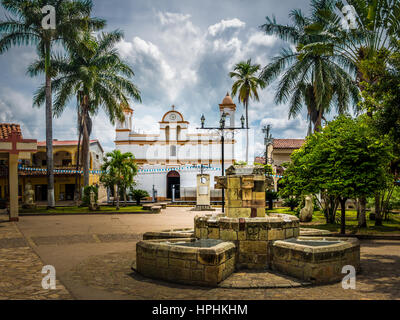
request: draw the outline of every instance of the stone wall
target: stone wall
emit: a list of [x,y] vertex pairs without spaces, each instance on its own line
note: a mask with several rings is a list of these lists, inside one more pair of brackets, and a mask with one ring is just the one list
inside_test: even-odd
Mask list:
[[167,241],[163,240],[150,240],[138,242],[136,246],[137,255],[136,266],[136,270],[143,275],[148,277],[181,283],[204,286],[215,286],[234,272],[235,268],[235,253],[236,249],[234,244],[230,242],[219,242],[215,245],[211,247],[189,247],[173,245],[174,242],[191,242],[196,241],[193,239],[171,239]]
[[[360,249],[359,240],[352,238],[338,238],[328,237],[326,241],[338,241],[340,243],[323,246],[311,246],[301,245],[284,241],[276,241],[271,247],[271,255],[270,268],[297,278],[316,283],[327,283],[341,280],[346,275],[341,272],[344,265],[353,265],[357,271],[360,269]],[[322,240],[325,238],[309,237],[300,237],[299,240]]]
[[231,241],[235,244],[237,249],[236,258],[236,265],[237,269],[267,269],[270,253],[269,246],[272,241],[281,240],[299,236],[299,222],[298,218],[293,216],[277,214],[262,218],[235,218],[220,216],[214,216],[208,215],[195,217],[195,237],[201,239],[218,239],[226,241]]

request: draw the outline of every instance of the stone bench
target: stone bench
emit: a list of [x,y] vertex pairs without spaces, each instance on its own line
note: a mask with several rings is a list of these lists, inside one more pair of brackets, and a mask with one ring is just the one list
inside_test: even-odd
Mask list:
[[152,206],[151,209],[152,213],[160,213],[162,208],[161,206]]
[[162,209],[166,209],[167,203],[168,202],[164,202],[162,203],[161,203],[156,204],[162,207]]
[[145,211],[146,210],[151,211],[153,206],[155,205],[153,204],[143,204],[142,207]]

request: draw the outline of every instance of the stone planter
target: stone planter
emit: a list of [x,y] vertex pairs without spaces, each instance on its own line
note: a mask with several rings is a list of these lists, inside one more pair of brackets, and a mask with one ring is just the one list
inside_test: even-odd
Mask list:
[[270,266],[272,270],[276,270],[283,273],[297,278],[315,283],[326,283],[338,281],[346,275],[342,273],[343,266],[350,265],[354,267],[357,272],[360,268],[360,248],[359,241],[355,238],[335,238],[331,237],[327,238],[318,237],[300,237],[297,239],[292,239],[280,241],[275,241],[271,247],[271,257]]
[[148,240],[138,242],[136,246],[137,255],[136,266],[136,271],[145,276],[168,281],[203,286],[215,286],[234,272],[235,268],[235,245],[230,242],[225,242],[217,240],[174,239],[168,241],[162,240]]

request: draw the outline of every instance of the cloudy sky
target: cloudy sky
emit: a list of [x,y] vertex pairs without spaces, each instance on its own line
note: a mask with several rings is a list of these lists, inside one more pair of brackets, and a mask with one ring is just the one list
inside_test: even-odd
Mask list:
[[[202,113],[206,115],[208,125],[218,124],[219,116],[218,105],[231,87],[233,82],[228,75],[235,63],[250,58],[255,62],[264,66],[286,45],[274,37],[263,34],[258,27],[265,22],[265,16],[275,15],[279,23],[287,23],[290,9],[297,8],[308,10],[308,0],[201,0],[94,0],[94,10],[93,15],[107,20],[107,30],[121,29],[126,36],[118,46],[121,54],[132,66],[136,74],[134,81],[142,93],[142,104],[132,103],[134,114],[134,126],[138,129],[157,132],[162,115],[174,104],[193,128],[197,127]],[[44,108],[38,109],[32,107],[32,99],[33,93],[43,80],[39,78],[31,78],[26,75],[26,67],[36,58],[35,49],[28,47],[15,47],[0,56],[0,122],[16,122],[22,124],[24,137],[45,140]],[[305,113],[296,118],[288,121],[286,105],[277,105],[273,102],[274,85],[262,90],[259,103],[251,102],[249,109],[249,119],[254,132],[252,142],[256,154],[263,151],[261,127],[266,124],[272,124],[272,133],[275,138],[301,138],[305,136],[307,128]],[[76,118],[73,101],[61,118],[54,120],[54,139],[76,139]],[[92,138],[98,138],[106,151],[112,150],[114,146],[115,130],[102,111],[94,119]],[[243,114],[243,107],[237,103],[237,120]],[[0,10],[0,19],[4,19],[4,11]]]

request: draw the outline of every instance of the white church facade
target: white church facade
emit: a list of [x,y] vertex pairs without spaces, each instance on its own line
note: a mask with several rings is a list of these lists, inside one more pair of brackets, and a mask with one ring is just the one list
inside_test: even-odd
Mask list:
[[[193,130],[189,132],[190,123],[184,119],[184,115],[173,106],[164,114],[159,123],[159,133],[142,133],[135,129],[133,111],[129,106],[125,111],[125,121],[116,123],[116,148],[122,152],[130,152],[134,155],[139,168],[136,188],[146,190],[152,197],[155,189],[157,201],[175,198],[175,200],[194,200],[196,196],[196,177],[203,167],[204,173],[210,174],[211,184],[211,200],[221,200],[221,190],[213,190],[214,176],[221,176],[222,158],[221,135],[219,130]],[[235,127],[235,118],[236,106],[228,93],[219,106],[220,115],[225,114],[226,118],[225,128],[229,129]],[[225,136],[224,147],[224,165],[225,169],[235,162],[235,138],[232,130],[230,136]]]

